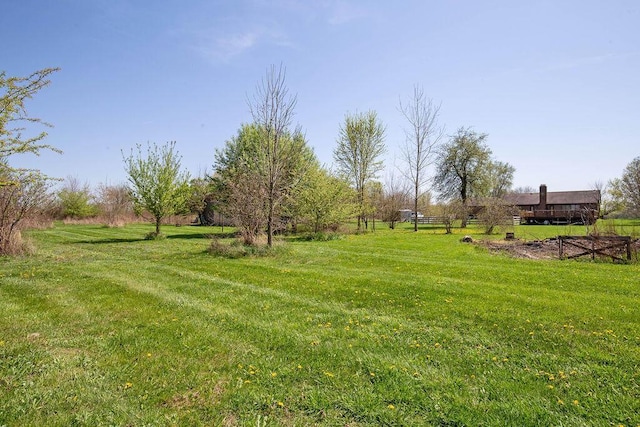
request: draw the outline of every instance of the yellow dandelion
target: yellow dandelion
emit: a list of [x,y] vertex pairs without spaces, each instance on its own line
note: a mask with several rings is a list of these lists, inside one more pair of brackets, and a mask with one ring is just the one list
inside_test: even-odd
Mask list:
[[298,364],[297,369],[302,369],[302,367],[303,366],[299,365]]
[[552,389],[554,389],[554,386],[552,385],[547,385],[547,388],[551,390]]
[[389,404],[387,407],[389,408],[387,409],[394,410],[395,410],[395,406],[393,404]]
[[278,401],[277,404],[279,407],[283,407],[284,405],[285,404],[281,401]]
[[564,402],[560,399],[558,399],[557,403],[560,405],[564,405]]
[[151,353],[147,353],[147,357],[151,357],[153,355]]
[[130,382],[126,382],[124,386],[124,389],[128,389],[132,387],[132,383]]
[[277,375],[277,373],[275,372],[271,372],[271,377],[276,377]]
[[370,376],[373,377],[375,377],[375,373],[374,372],[370,372]]
[[574,406],[578,406],[579,405],[579,401],[577,400],[573,400],[573,402],[572,402]]
[[330,377],[334,377],[334,374],[330,372],[326,371],[324,373],[325,376]]

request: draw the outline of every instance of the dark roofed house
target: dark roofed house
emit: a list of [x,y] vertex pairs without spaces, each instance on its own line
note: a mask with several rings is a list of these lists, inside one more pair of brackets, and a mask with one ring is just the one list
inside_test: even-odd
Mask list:
[[512,206],[516,206],[520,212],[521,223],[530,224],[573,223],[593,223],[598,217],[601,197],[600,190],[548,192],[547,185],[542,184],[539,193],[509,193],[504,198],[505,202]]
[[[513,206],[518,212],[521,224],[555,224],[582,223],[593,224],[599,215],[601,195],[599,190],[547,192],[547,186],[542,184],[539,193],[510,193],[502,197],[506,205]],[[482,209],[482,203],[473,203],[469,205],[476,210]]]

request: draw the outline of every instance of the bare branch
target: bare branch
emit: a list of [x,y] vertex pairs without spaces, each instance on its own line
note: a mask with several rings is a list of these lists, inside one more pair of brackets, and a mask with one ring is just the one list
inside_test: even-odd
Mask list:
[[[419,198],[424,186],[428,181],[427,169],[435,160],[435,150],[444,135],[444,128],[438,125],[438,118],[441,105],[434,104],[432,100],[426,97],[422,88],[416,85],[413,92],[413,96],[406,105],[399,101],[399,110],[408,121],[409,127],[405,129],[405,142],[401,149],[401,155],[407,167],[400,171],[413,184],[414,202],[414,212],[417,212]],[[418,220],[416,214],[414,222],[414,230],[417,231]]]

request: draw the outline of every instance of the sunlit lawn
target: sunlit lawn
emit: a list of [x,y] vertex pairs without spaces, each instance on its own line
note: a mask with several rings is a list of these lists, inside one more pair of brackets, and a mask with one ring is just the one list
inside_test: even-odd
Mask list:
[[[28,258],[0,259],[0,426],[49,425],[469,425],[640,426],[640,266],[553,260],[545,261],[518,260],[487,253],[483,248],[459,242],[462,231],[447,236],[437,227],[425,226],[416,234],[403,225],[395,231],[378,224],[376,232],[319,243],[289,238],[269,256],[232,259],[212,256],[206,251],[217,228],[165,227],[166,241],[145,241],[150,225],[135,225],[120,229],[58,225],[53,229],[31,232],[38,254]],[[557,234],[585,234],[584,227],[539,227],[516,227],[516,236],[533,240]],[[639,223],[627,222],[629,234],[640,228]]]

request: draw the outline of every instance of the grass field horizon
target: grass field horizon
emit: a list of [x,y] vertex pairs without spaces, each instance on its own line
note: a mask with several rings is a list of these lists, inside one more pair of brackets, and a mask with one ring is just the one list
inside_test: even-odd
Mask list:
[[[47,425],[425,425],[458,426],[493,425],[640,426],[640,266],[574,261],[512,259],[460,241],[460,229],[453,236],[427,227],[415,234],[402,226],[324,242],[289,238],[268,256],[232,258],[209,255],[210,235],[222,232],[216,227],[163,227],[166,240],[143,240],[152,227],[143,223],[120,228],[56,224],[54,228],[27,233],[37,250],[33,256],[0,259],[0,426]],[[585,227],[516,227],[516,236],[535,240],[557,234],[584,234]],[[627,229],[634,233],[638,224],[630,222]]]

